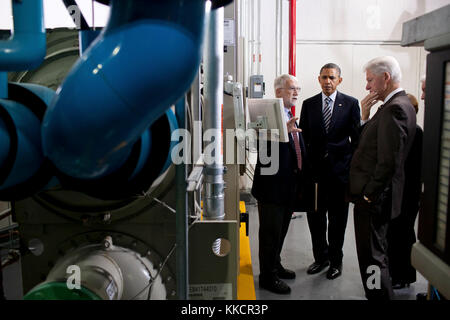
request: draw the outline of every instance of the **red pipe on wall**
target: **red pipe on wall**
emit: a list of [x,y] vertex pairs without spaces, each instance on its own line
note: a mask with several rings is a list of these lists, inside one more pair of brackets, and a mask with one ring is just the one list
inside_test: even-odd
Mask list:
[[[296,76],[296,0],[290,0],[289,5],[289,74]],[[295,115],[295,105],[291,109],[292,114]]]

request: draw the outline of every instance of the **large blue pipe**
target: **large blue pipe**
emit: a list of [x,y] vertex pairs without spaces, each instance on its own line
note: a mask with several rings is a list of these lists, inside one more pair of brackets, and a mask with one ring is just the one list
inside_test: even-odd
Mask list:
[[110,18],[107,26],[76,64],[58,91],[57,96],[45,115],[42,131],[44,153],[59,170],[72,177],[79,179],[97,179],[110,175],[122,167],[129,157],[134,146],[145,130],[187,91],[198,69],[201,55],[201,45],[203,36],[205,0],[152,0],[136,0],[132,1],[112,0]]
[[12,1],[12,8],[14,19],[14,25],[13,32],[10,38],[6,40],[0,41],[0,71],[16,71],[32,69],[40,65],[44,59],[46,52],[46,37],[43,14],[43,7],[42,0],[22,0],[20,1]]
[[48,88],[33,84],[18,84],[10,83],[8,88],[9,94],[9,99],[0,99],[0,200],[7,200],[17,199],[28,196],[37,191],[49,181],[52,174],[48,168],[42,149],[41,136],[41,121],[47,107],[53,99],[55,92]]

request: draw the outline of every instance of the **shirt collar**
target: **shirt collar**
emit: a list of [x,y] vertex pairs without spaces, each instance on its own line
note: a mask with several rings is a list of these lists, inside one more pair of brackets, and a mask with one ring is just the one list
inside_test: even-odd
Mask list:
[[387,96],[383,102],[384,105],[389,99],[390,99],[397,93],[404,90],[404,89],[400,87],[394,90]]
[[[329,97],[332,101],[333,102],[335,102],[337,94],[337,89],[334,93],[329,96]],[[322,102],[324,103],[325,100],[328,96],[326,96],[322,91]]]

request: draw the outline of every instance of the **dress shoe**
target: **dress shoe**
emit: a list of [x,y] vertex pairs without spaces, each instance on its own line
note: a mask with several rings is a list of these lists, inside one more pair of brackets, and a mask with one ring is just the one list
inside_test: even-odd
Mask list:
[[296,277],[296,275],[294,271],[281,267],[277,272],[277,276],[281,279],[295,279]]
[[261,280],[260,278],[259,284],[260,288],[262,288],[277,294],[288,294],[291,292],[291,288],[283,281],[278,278],[274,278],[276,279],[268,280]]
[[327,272],[327,278],[331,280],[335,279],[340,276],[341,276],[342,272],[342,266],[337,267],[331,266],[330,267]]
[[326,260],[322,262],[315,262],[308,267],[307,272],[309,274],[314,274],[318,273],[328,266],[330,263],[330,261],[328,260]]

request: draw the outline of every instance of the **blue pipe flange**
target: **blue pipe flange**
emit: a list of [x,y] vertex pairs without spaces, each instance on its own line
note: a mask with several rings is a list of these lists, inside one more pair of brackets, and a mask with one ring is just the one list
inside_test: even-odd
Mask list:
[[8,83],[9,99],[0,99],[0,129],[2,138],[0,144],[0,200],[4,201],[19,200],[30,196],[40,191],[48,184],[54,173],[53,166],[49,160],[45,158],[42,152],[40,132],[41,122],[47,106],[54,94],[53,90],[37,85]]

